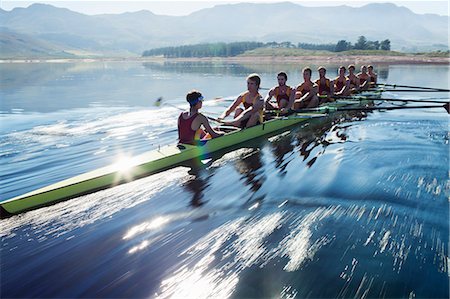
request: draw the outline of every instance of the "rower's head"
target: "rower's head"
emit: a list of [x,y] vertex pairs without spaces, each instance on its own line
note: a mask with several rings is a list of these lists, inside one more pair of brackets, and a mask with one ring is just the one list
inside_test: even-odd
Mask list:
[[366,65],[362,65],[360,69],[361,71],[361,73],[366,73],[367,71],[367,66]]
[[186,95],[186,99],[190,106],[191,107],[201,108],[202,104],[203,98],[202,94],[198,91],[196,90],[192,90]]
[[319,76],[322,78],[325,76],[326,72],[326,68],[324,66],[320,66],[318,69]]
[[312,72],[311,68],[307,67],[304,67],[302,71],[304,80],[307,81],[309,81],[311,77],[312,73]]
[[367,68],[368,72],[371,73],[373,72],[373,66],[372,65],[368,65]]
[[247,87],[248,91],[258,91],[260,86],[261,80],[261,79],[259,75],[255,73],[251,74],[247,77]]
[[354,65],[352,64],[351,63],[348,67],[349,73],[353,73],[355,70],[356,69]]
[[345,66],[340,66],[338,70],[338,72],[340,76],[344,76],[346,72],[346,70]]
[[279,72],[277,76],[277,78],[279,86],[284,86],[286,84],[287,78],[287,74],[284,72]]

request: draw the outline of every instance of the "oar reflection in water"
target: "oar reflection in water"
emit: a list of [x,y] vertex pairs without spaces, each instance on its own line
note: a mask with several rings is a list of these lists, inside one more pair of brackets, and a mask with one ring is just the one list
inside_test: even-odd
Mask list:
[[253,149],[248,152],[241,155],[240,159],[236,160],[235,164],[235,168],[240,174],[244,176],[246,180],[246,184],[251,186],[251,191],[255,192],[259,190],[266,180],[266,178],[262,171],[261,171],[264,165],[262,161],[261,155],[261,151],[258,149]]
[[208,177],[204,178],[204,169],[194,168],[189,171],[189,173],[191,176],[188,181],[187,181],[182,185],[192,194],[191,207],[199,207],[203,205],[204,191],[208,184]]
[[[255,197],[259,200],[265,197],[265,194],[257,193],[268,179],[264,172],[268,165],[263,162],[268,160],[263,158],[265,151],[262,149],[267,145],[270,149],[275,163],[275,167],[281,175],[286,174],[286,167],[297,157],[289,154],[294,152],[297,148],[300,156],[305,163],[303,168],[311,168],[320,156],[324,155],[327,147],[333,143],[341,143],[346,141],[348,137],[345,133],[345,127],[336,128],[336,124],[344,122],[347,120],[362,120],[368,115],[364,112],[352,111],[353,112],[341,113],[338,118],[321,118],[316,121],[312,121],[306,126],[291,129],[269,138],[267,143],[267,137],[257,139],[247,143],[244,149],[241,145],[230,149],[208,155],[206,162],[201,162],[197,159],[182,164],[191,168],[189,174],[193,176],[184,184],[186,188],[192,195],[191,205],[195,207],[204,205],[205,189],[211,184],[210,180],[216,175],[220,168],[215,168],[215,162],[223,159],[236,170],[236,173],[225,172],[227,176],[237,175],[244,179],[246,185],[250,186],[250,190],[251,194],[249,200],[253,202]],[[334,134],[330,141],[330,133]],[[268,161],[272,161],[271,157]]]

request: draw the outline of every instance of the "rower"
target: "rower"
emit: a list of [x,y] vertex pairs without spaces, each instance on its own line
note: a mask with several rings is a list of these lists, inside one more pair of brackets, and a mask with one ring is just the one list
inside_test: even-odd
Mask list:
[[[287,74],[284,72],[280,72],[277,76],[278,85],[270,89],[267,95],[264,100],[266,104],[266,109],[271,110],[280,109],[282,114],[287,112],[290,109],[292,109],[295,98],[295,89],[291,88],[290,86],[286,85],[287,78]],[[269,102],[272,97],[275,97],[277,103],[271,103]]]
[[370,84],[370,79],[368,74],[367,73],[367,66],[363,65],[362,65],[360,70],[362,71],[356,75],[359,79],[360,89],[365,90],[366,90],[369,88]]
[[[190,110],[186,112],[181,113],[178,119],[178,123],[179,143],[186,144],[191,144],[195,145],[201,142],[210,138],[215,138],[224,135],[224,132],[215,131],[210,125],[207,117],[200,113],[199,114],[199,110],[202,106],[203,96],[199,91],[193,90],[187,94],[186,99],[190,106]],[[206,131],[206,132],[202,129],[203,127]]]
[[347,77],[347,78],[349,81],[349,86],[351,93],[358,93],[360,89],[360,79],[354,74],[355,70],[355,66],[352,64],[351,63],[348,67],[349,74]]
[[[249,127],[256,125],[263,122],[263,114],[264,102],[262,97],[259,92],[261,80],[259,74],[251,74],[246,78],[247,82],[247,91],[240,94],[237,98],[224,112],[218,119],[221,120],[225,118],[229,115],[234,111],[235,112],[233,120],[228,122],[222,122],[225,124],[234,126],[242,128]],[[244,108],[238,107],[242,104]]]
[[313,108],[319,106],[319,99],[317,95],[318,90],[317,85],[312,82],[311,79],[312,71],[310,67],[306,67],[302,70],[304,82],[300,84],[296,87],[295,99],[294,104],[294,109],[296,110],[304,108]]
[[318,68],[319,78],[315,82],[318,86],[318,92],[321,101],[326,102],[331,101],[332,96],[334,92],[334,87],[331,83],[330,79],[326,78],[326,68],[322,66]]
[[334,79],[333,81],[335,93],[335,95],[343,96],[347,96],[350,95],[350,82],[346,76],[345,77],[346,69],[344,66],[340,66],[339,69],[339,76]]
[[370,79],[370,85],[372,86],[376,85],[377,81],[377,74],[372,70],[374,69],[372,65],[368,65],[367,70],[368,70],[368,74]]

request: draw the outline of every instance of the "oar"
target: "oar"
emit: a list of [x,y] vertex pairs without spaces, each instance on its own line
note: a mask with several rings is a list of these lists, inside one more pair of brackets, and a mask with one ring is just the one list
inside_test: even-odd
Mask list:
[[426,100],[403,99],[383,98],[374,98],[359,96],[361,97],[355,96],[334,96],[334,98],[341,99],[345,99],[358,101],[365,100],[381,101],[400,102],[411,102],[426,103],[430,103],[445,104],[449,102],[446,102],[442,101]]
[[415,109],[438,108],[444,108],[450,115],[450,107],[449,103],[443,105],[409,106],[405,106],[383,107],[359,107],[361,108],[355,107],[329,107],[315,108],[311,108],[295,110],[291,110],[290,112],[293,113],[316,112],[322,112],[326,113],[340,111],[367,111],[384,110],[388,110],[411,109]]
[[423,90],[405,89],[383,89],[383,92],[450,92],[450,90],[440,89],[433,89],[427,90],[429,89]]
[[[155,101],[154,106],[158,107],[162,105],[166,105],[177,109],[181,111],[185,111],[185,110],[172,104],[165,102],[163,104],[163,99],[164,98],[160,97]],[[210,120],[220,123],[224,123],[224,121],[208,116],[204,116]]]
[[392,84],[383,83],[379,84],[374,84],[377,86],[388,86],[396,88],[396,87],[409,88],[416,89],[433,90],[446,92],[450,92],[450,90],[446,89],[436,88],[430,87],[412,86],[404,85]]

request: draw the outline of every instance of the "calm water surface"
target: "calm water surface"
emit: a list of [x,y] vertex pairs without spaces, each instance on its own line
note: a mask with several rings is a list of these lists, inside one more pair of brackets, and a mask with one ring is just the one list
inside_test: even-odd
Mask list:
[[[173,169],[119,186],[0,221],[1,251],[1,297],[85,298],[167,298],[247,298],[251,297],[284,298],[449,297],[449,117],[443,108],[345,114],[289,129],[275,136],[260,138],[233,150],[216,154],[212,159]],[[153,63],[109,62],[105,63],[1,64],[0,151],[1,172],[0,201],[37,188],[176,141],[176,121],[179,111],[168,105],[156,109],[152,104],[161,95],[168,104],[185,108],[185,93],[194,88],[201,90],[207,98],[203,110],[213,116],[222,111],[246,87],[245,78],[251,72],[261,73],[263,87],[275,86],[277,71],[287,70],[291,86],[299,83],[301,65],[248,65],[213,63]],[[449,88],[449,67],[422,65],[376,66],[381,82]],[[448,93],[421,93],[387,92],[382,97],[417,99],[448,98]],[[334,77],[336,66],[328,66],[330,77]]]

